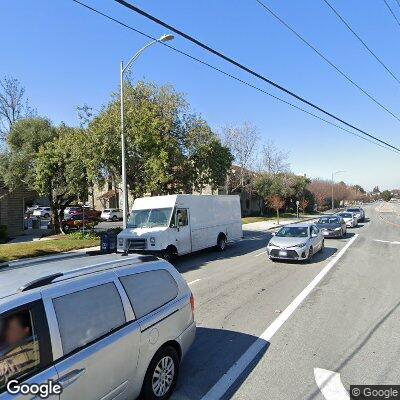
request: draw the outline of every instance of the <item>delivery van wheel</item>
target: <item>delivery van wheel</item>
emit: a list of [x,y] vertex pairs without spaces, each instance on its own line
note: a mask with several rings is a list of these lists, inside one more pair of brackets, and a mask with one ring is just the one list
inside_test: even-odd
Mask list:
[[227,240],[225,234],[221,233],[220,233],[217,240],[217,249],[222,252],[223,251],[226,249]]
[[177,253],[177,249],[173,246],[168,246],[162,253],[162,258],[169,262],[170,262],[176,259],[178,254]]

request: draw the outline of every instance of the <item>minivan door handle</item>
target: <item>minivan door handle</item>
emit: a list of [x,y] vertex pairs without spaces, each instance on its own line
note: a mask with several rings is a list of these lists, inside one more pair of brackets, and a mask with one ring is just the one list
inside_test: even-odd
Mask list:
[[87,370],[84,368],[80,369],[77,369],[70,372],[65,375],[58,380],[58,383],[64,388],[68,387],[70,385],[80,378],[85,372]]

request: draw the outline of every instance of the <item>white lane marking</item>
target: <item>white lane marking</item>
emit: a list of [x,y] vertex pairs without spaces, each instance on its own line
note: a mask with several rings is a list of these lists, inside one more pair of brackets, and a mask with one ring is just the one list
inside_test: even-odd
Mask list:
[[315,380],[319,388],[323,395],[326,400],[350,400],[350,396],[344,387],[341,381],[340,374],[335,372],[323,369],[318,368],[314,368],[314,374]]
[[349,241],[339,252],[319,273],[279,316],[273,321],[261,335],[216,383],[200,400],[216,400],[221,398],[255,358],[261,350],[265,348],[274,335],[289,318],[303,301],[340,259],[357,238],[359,234],[355,234]]
[[400,242],[398,241],[390,241],[384,240],[374,239],[375,242],[388,243],[393,244],[400,245]]
[[258,257],[268,252],[266,251],[268,250],[264,251],[260,253],[255,255],[255,257]]
[[198,279],[194,280],[188,283],[188,285],[191,285],[200,281],[201,281],[201,279]]

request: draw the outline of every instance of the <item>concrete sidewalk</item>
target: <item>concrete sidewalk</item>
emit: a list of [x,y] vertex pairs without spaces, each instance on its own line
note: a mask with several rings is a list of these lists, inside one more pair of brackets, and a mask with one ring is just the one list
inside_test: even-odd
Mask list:
[[254,231],[264,231],[276,229],[286,225],[316,220],[323,215],[318,215],[302,218],[300,217],[299,219],[295,218],[281,218],[278,225],[276,220],[263,221],[245,224],[243,226],[243,230]]

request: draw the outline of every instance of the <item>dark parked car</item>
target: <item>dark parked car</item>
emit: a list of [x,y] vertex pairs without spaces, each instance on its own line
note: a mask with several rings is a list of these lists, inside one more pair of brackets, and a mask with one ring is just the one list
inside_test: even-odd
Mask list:
[[342,237],[346,234],[347,230],[346,223],[340,216],[334,215],[329,215],[320,218],[316,224],[321,231],[324,237]]

